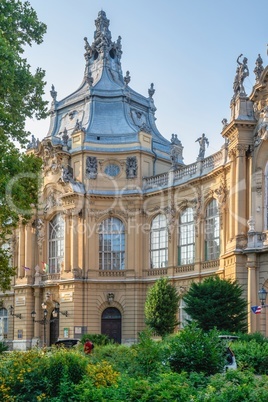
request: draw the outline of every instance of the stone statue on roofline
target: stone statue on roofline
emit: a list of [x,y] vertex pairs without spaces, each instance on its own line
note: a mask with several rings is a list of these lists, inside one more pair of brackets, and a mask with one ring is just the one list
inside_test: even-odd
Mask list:
[[198,142],[200,146],[199,151],[198,157],[197,160],[205,159],[204,158],[205,154],[206,146],[208,147],[209,146],[209,142],[207,138],[204,133],[203,133],[201,137],[200,137],[194,142]]
[[249,76],[249,70],[247,64],[248,58],[244,57],[242,62],[238,61],[243,55],[242,53],[237,59],[238,67],[237,65],[236,73],[233,85],[234,94],[233,96],[233,100],[235,99],[237,95],[241,95],[246,96],[244,85],[244,81],[247,76]]

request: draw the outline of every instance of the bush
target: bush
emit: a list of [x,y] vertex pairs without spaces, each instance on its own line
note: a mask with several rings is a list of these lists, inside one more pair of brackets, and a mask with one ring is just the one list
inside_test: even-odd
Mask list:
[[109,338],[107,335],[103,334],[84,334],[81,338],[81,343],[84,344],[86,340],[86,339],[90,339],[90,340],[94,345],[103,346],[109,344],[114,343],[114,340]]
[[250,341],[237,341],[232,344],[232,349],[235,354],[238,366],[242,370],[247,370],[251,369],[256,374],[268,374],[268,342],[258,342],[254,339]]
[[170,339],[166,347],[166,356],[172,370],[176,372],[180,372],[184,371],[189,372],[202,372],[208,375],[214,374],[223,370],[225,362],[225,348],[218,336],[219,335],[218,331],[214,330],[206,332],[201,329],[194,323],[192,323]]
[[4,342],[0,342],[0,354],[3,353],[3,352],[8,350],[9,349],[7,344]]

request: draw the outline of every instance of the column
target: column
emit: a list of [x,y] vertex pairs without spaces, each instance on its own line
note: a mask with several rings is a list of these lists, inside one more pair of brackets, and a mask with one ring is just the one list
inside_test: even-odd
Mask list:
[[72,224],[70,236],[71,246],[71,269],[78,268],[78,235],[77,231],[78,217],[77,215],[72,215]]
[[65,224],[64,231],[65,229],[64,240],[64,271],[66,272],[70,271],[70,216],[67,214],[64,215]]
[[34,274],[33,269],[34,271],[33,263],[33,259],[35,251],[33,248],[32,235],[32,231],[31,222],[29,222],[25,227],[25,233],[26,231],[25,240],[25,266],[31,269],[29,270],[25,270],[25,274],[26,276],[30,276]]
[[234,151],[233,149],[229,154],[229,158],[231,159],[231,163],[230,182],[230,186],[229,207],[229,239],[227,240],[231,241],[234,237],[234,226],[235,206],[235,185],[236,165],[236,161]]
[[19,241],[18,260],[18,275],[19,277],[23,277],[25,275],[25,271],[23,267],[25,266],[25,226],[21,223],[20,222],[19,229]]
[[246,235],[246,172],[245,155],[246,149],[244,145],[237,145],[237,156],[236,160],[237,164],[236,175],[235,208],[235,236]]
[[247,269],[248,267],[248,295],[247,299],[248,303],[248,332],[251,333],[255,332],[257,329],[257,324],[256,315],[251,312],[251,307],[256,305],[260,302],[257,299],[256,277],[256,276],[256,254],[248,256]]

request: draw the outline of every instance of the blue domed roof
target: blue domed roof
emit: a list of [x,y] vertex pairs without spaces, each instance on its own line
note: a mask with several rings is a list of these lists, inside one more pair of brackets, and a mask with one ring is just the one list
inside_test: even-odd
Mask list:
[[[51,110],[51,122],[48,137],[52,138],[53,143],[61,142],[63,133],[70,135],[79,128],[85,131],[85,143],[86,149],[94,149],[94,144],[98,144],[98,151],[105,150],[106,145],[117,144],[116,148],[120,151],[120,144],[129,144],[128,150],[137,149],[137,145],[140,131],[144,131],[152,135],[152,147],[151,151],[166,159],[170,159],[170,142],[161,135],[155,124],[155,107],[153,97],[155,91],[153,83],[148,90],[148,98],[136,92],[129,86],[130,78],[129,72],[123,77],[121,66],[121,58],[122,54],[121,37],[119,36],[116,42],[113,42],[109,26],[109,22],[104,11],[100,11],[95,21],[96,27],[92,44],[85,37],[85,55],[86,65],[83,79],[79,88],[73,93],[62,100],[57,102],[57,94],[53,86],[51,93],[53,99]],[[101,150],[99,144],[103,144]]]

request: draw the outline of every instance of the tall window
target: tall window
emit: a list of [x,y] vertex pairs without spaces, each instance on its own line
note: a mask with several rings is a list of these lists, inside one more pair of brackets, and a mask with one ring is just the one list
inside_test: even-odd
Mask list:
[[100,226],[99,231],[99,269],[104,270],[121,270],[125,268],[125,231],[124,224],[118,219],[113,217],[103,221]]
[[56,273],[60,272],[61,267],[64,257],[64,221],[61,215],[59,213],[50,221],[49,226],[49,259],[48,263],[49,267],[49,273]]
[[182,213],[180,217],[179,228],[179,238],[178,261],[178,265],[193,264],[195,256],[195,234],[194,217],[192,208],[186,208]]
[[168,239],[167,222],[166,215],[160,214],[153,219],[151,227],[150,253],[151,261],[151,268],[158,268],[167,266],[168,260]]
[[8,334],[8,313],[6,309],[5,308],[1,308],[0,311],[0,340],[6,339]]
[[206,236],[206,247],[205,252],[206,250],[205,260],[211,260],[218,259],[220,254],[220,248],[219,217],[219,213],[217,203],[214,198],[208,205],[206,209],[206,220],[205,224]]

